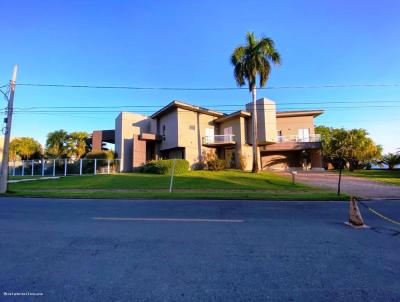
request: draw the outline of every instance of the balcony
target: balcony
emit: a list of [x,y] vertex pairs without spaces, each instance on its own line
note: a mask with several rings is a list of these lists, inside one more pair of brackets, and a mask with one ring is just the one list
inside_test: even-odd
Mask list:
[[305,143],[309,142],[312,143],[317,142],[321,142],[321,135],[319,134],[313,134],[315,135],[310,135],[307,137],[299,137],[298,135],[282,136],[277,136],[277,140],[276,141],[277,143],[294,142]]
[[318,133],[314,135],[310,135],[307,137],[299,137],[298,135],[284,136],[277,136],[275,144],[269,145],[262,148],[262,151],[290,151],[299,150],[316,149],[320,149],[322,146],[321,141],[321,137]]
[[202,137],[202,145],[205,146],[211,147],[224,146],[234,145],[236,144],[235,139],[235,135],[231,134],[227,134],[229,135],[218,135],[208,136]]

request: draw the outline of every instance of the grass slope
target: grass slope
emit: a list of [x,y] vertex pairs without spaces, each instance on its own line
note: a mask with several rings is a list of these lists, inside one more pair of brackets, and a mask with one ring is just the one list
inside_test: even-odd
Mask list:
[[[108,175],[63,177],[59,179],[30,181],[10,184],[10,194],[21,196],[56,197],[91,198],[172,198],[183,199],[187,198],[194,199],[257,199],[292,200],[334,200],[338,198],[336,194],[300,184],[292,185],[290,179],[268,172],[256,174],[234,170],[216,172],[206,171],[192,171],[185,174],[174,176],[174,191],[171,195],[168,191],[170,180],[170,176],[136,173]],[[347,198],[346,195],[338,199]]]

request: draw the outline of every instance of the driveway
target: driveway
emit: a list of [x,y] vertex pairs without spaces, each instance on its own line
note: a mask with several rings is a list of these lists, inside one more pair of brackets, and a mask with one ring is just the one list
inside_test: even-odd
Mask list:
[[[347,176],[342,175],[341,188],[341,192],[366,199],[393,199],[400,198],[400,186],[387,184],[359,177]],[[320,172],[304,171],[299,171],[296,177],[296,181],[309,185],[331,189],[337,192],[338,178],[338,174],[333,172],[328,172],[324,171]],[[280,172],[279,174],[291,177],[289,172]]]
[[[273,202],[251,201],[183,201],[76,200],[0,198],[0,301],[233,301],[400,301],[400,229],[361,208],[365,221],[372,228],[356,230],[345,225],[348,213],[348,202]],[[383,213],[397,216],[400,212],[400,201],[367,201],[368,205]],[[6,295],[13,293],[41,294],[40,297]]]

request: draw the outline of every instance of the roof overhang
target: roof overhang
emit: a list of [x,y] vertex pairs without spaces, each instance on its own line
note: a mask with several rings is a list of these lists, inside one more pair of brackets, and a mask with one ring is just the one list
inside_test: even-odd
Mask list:
[[162,137],[163,136],[151,133],[142,133],[139,135],[139,139],[141,140],[148,141],[161,141]]
[[324,110],[305,110],[301,111],[287,111],[277,112],[276,115],[277,118],[284,117],[292,117],[307,116],[311,116],[316,117],[324,113]]
[[221,117],[225,115],[224,114],[220,112],[215,111],[205,108],[188,104],[180,101],[175,100],[170,103],[156,112],[152,115],[151,114],[151,118],[156,118],[161,116],[172,111],[177,108],[179,108],[187,110],[204,114],[217,117]]
[[321,149],[322,147],[322,143],[320,142],[286,142],[282,143],[277,143],[263,146],[260,150],[261,151],[294,151],[298,150],[317,149]]
[[241,117],[251,117],[251,113],[246,111],[240,110],[238,111],[237,111],[227,115],[225,115],[214,120],[215,123],[222,123],[230,120],[233,119]]

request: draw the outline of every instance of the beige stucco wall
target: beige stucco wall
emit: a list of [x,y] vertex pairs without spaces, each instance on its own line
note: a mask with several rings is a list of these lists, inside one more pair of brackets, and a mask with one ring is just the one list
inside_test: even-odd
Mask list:
[[133,156],[133,135],[138,135],[141,131],[141,127],[145,129],[149,128],[150,122],[149,118],[144,115],[127,112],[121,112],[117,117],[115,121],[115,150],[120,160],[120,170],[126,172],[131,171],[133,164],[132,160]]
[[280,117],[276,118],[277,124],[276,130],[281,130],[283,136],[296,135],[298,135],[298,129],[302,129],[306,128],[310,129],[310,133],[311,135],[315,134],[314,127],[314,120],[313,116],[302,116],[298,117]]
[[246,118],[242,117],[237,117],[227,121],[219,125],[219,134],[224,134],[224,128],[232,127],[232,132],[235,136],[234,139],[236,143],[235,150],[235,158],[236,168],[242,168],[242,164],[244,164],[244,170],[251,170],[252,166],[252,147],[246,143],[248,139],[247,134]]
[[[257,133],[258,141],[261,145],[266,142],[272,142],[276,140],[276,107],[275,102],[266,98],[256,100],[257,125]],[[249,120],[249,143],[252,144],[252,127],[252,117]],[[246,105],[246,111],[253,113],[253,103],[251,102]]]
[[253,159],[252,150],[252,146],[248,145],[242,145],[239,151],[239,154],[241,154],[243,158],[244,164],[245,164],[244,167],[241,167],[245,170],[251,170],[252,168]]
[[185,157],[189,162],[191,166],[195,165],[197,163],[202,160],[204,153],[211,152],[215,152],[211,148],[203,147],[202,144],[202,139],[206,134],[206,128],[210,128],[214,129],[214,134],[217,134],[213,123],[212,122],[216,117],[183,109],[178,107],[177,111],[178,119],[178,147],[185,147]]
[[[304,162],[301,149],[294,151],[277,151],[261,152],[261,157],[262,169],[277,169],[300,168],[304,168]],[[312,149],[314,150],[309,150],[310,154],[310,158],[307,163],[308,167],[315,170],[323,170],[322,161],[322,155],[320,149]]]
[[[176,110],[174,110],[168,113],[167,113],[159,118],[159,130],[158,134],[162,136],[165,135],[162,140],[160,144],[160,150],[162,150],[174,148],[178,147],[178,115]],[[165,130],[162,129],[165,127]]]
[[261,153],[261,169],[275,169],[279,170],[297,167],[300,167],[302,163],[301,158],[301,151],[283,151],[281,152],[275,152]]
[[232,134],[235,135],[234,139],[237,144],[245,143],[244,142],[245,137],[244,132],[244,126],[242,130],[242,126],[240,121],[244,118],[237,117],[235,118],[219,124],[219,133],[215,133],[218,134],[223,135],[224,133],[224,129],[227,128],[232,127]]

